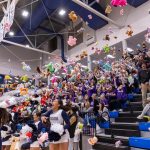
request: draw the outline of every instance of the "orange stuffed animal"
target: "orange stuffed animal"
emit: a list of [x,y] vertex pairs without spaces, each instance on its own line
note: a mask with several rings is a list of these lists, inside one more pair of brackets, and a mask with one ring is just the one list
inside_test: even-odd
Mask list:
[[71,22],[76,22],[78,18],[78,17],[74,11],[72,11],[68,14],[69,18],[73,21]]

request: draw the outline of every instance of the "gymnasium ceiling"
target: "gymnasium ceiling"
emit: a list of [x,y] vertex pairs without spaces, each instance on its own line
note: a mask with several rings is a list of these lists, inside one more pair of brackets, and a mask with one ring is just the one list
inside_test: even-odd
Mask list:
[[[13,25],[11,29],[15,32],[15,36],[11,38],[8,34],[6,38],[6,39],[11,41],[14,42],[24,44],[29,44],[24,34],[24,32],[35,47],[39,47],[42,43],[51,37],[58,33],[63,29],[68,29],[65,27],[68,27],[72,25],[67,14],[65,17],[61,17],[57,14],[62,7],[66,10],[66,14],[73,10],[78,15],[86,22],[87,20],[88,22],[89,27],[90,27],[95,30],[101,28],[107,24],[107,21],[104,20],[93,14],[87,10],[76,4],[70,0],[19,0],[19,2],[16,9],[15,16],[15,20]],[[104,12],[109,0],[108,1],[104,0],[100,0],[99,4],[94,0],[81,0],[85,2],[86,2],[93,8],[105,15]],[[128,4],[134,7],[137,7],[149,0],[128,0]],[[23,18],[21,14],[23,10],[28,10],[30,15],[28,18]],[[92,14],[93,18],[92,21],[89,21],[87,14]],[[42,27],[43,27],[49,30],[49,34],[41,28]],[[0,16],[2,17],[4,13],[0,12]]]

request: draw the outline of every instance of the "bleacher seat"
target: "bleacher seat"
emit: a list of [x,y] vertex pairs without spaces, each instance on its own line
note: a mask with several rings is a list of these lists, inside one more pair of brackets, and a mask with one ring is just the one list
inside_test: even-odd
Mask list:
[[110,124],[107,120],[107,122],[100,123],[100,128],[106,129],[110,128]]
[[130,147],[138,148],[145,149],[150,149],[150,138],[136,137],[130,137],[129,139],[129,143]]
[[140,124],[139,122],[139,130],[144,131],[149,131],[150,125],[150,121],[149,123],[145,122],[141,122]]
[[117,111],[111,111],[113,112],[109,112],[109,114],[110,118],[118,118],[119,116],[119,112]]

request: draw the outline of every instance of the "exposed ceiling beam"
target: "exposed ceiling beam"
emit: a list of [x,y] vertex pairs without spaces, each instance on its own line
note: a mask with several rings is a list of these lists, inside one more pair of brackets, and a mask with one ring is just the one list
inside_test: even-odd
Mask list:
[[23,30],[22,28],[16,20],[14,18],[14,20],[16,24],[22,32],[30,44],[33,48],[35,47],[33,43],[31,41]]
[[40,53],[47,54],[53,56],[57,56],[54,54],[52,54],[46,51],[39,49],[35,48],[27,47],[24,45],[16,43],[6,40],[2,40],[2,42],[16,46],[24,48],[28,50],[35,51]]
[[97,11],[91,7],[84,3],[79,0],[72,0],[73,2],[88,10],[90,11],[101,18],[115,25],[120,28],[124,27],[123,26],[117,23],[111,19],[107,17],[101,13]]

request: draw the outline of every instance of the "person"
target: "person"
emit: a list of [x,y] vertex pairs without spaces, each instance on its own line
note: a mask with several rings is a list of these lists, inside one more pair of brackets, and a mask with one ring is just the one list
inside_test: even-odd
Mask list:
[[142,100],[143,106],[144,108],[146,104],[147,94],[149,89],[150,91],[149,79],[150,81],[150,71],[147,67],[145,63],[142,64],[142,68],[140,71],[139,69],[138,76],[141,87],[142,95]]
[[34,130],[33,128],[33,133],[31,134],[33,134],[31,138],[30,142],[24,143],[21,147],[22,150],[29,149],[30,149],[30,147],[32,143],[32,148],[31,149],[35,149],[36,146],[38,150],[39,148],[38,147],[39,145],[37,141],[37,138],[41,131],[43,127],[42,123],[40,119],[41,115],[40,113],[34,113],[33,116],[33,122],[34,120],[33,124],[29,124],[29,126],[34,127],[36,128]]
[[70,126],[70,122],[69,117],[66,113],[62,108],[63,106],[63,102],[61,100],[55,99],[53,102],[52,106],[52,110],[49,111],[44,114],[43,115],[41,118],[42,121],[45,122],[46,118],[49,117],[51,125],[51,126],[57,124],[64,125],[64,131],[65,131],[63,135],[62,134],[60,139],[61,140],[59,140],[55,142],[50,142],[50,150],[68,150],[69,137],[69,133],[68,130]]
[[0,150],[2,149],[2,145],[1,132],[1,127],[9,121],[9,114],[5,108],[0,108]]
[[137,118],[138,119],[143,119],[143,118],[145,115],[150,116],[150,97],[148,98],[147,99],[147,103],[144,108],[142,112]]
[[79,139],[77,135],[75,135],[75,130],[78,122],[78,118],[77,113],[76,114],[77,108],[75,107],[69,107],[67,112],[69,116],[70,120],[70,125],[69,132],[70,136],[69,145],[69,150],[78,150],[78,139]]
[[97,116],[99,113],[99,106],[100,108],[99,102],[97,98],[97,96],[94,92],[94,94],[92,94],[92,98],[93,102],[92,101],[93,107],[93,111],[95,116]]

